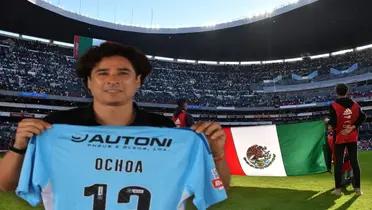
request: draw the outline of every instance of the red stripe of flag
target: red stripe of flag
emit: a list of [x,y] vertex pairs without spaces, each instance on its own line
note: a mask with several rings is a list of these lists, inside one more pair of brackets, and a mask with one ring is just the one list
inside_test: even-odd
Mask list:
[[230,173],[233,175],[241,175],[245,176],[246,175],[241,167],[240,163],[238,159],[238,155],[237,155],[233,139],[230,128],[224,128],[225,134],[226,134],[225,153],[225,158],[230,169]]
[[74,35],[74,42],[73,55],[75,59],[78,59],[79,55],[79,47],[80,37],[78,35]]

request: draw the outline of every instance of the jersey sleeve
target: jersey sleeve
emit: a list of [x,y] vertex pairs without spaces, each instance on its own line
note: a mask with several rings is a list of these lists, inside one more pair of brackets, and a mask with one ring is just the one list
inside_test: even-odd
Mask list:
[[199,210],[203,210],[214,204],[219,202],[227,198],[227,196],[221,180],[215,166],[209,147],[208,143],[204,136],[200,135],[196,135],[198,142],[194,148],[193,159],[189,169],[189,174],[187,178],[186,186],[190,192],[189,193],[194,195],[193,203],[197,208]]
[[30,205],[35,206],[40,203],[42,199],[41,195],[43,187],[47,184],[47,179],[44,161],[46,161],[48,157],[42,157],[43,155],[37,150],[39,150],[37,142],[41,140],[37,137],[33,137],[30,141],[26,152],[21,171],[20,177],[16,191],[17,195],[27,201]]

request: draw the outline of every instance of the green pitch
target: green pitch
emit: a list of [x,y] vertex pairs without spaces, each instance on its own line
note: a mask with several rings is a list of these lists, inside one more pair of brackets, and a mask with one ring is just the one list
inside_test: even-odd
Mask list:
[[[210,208],[212,210],[278,210],[289,209],[298,210],[331,209],[344,210],[349,209],[372,210],[372,151],[368,152],[360,152],[359,157],[362,179],[361,186],[364,193],[361,197],[355,197],[351,187],[348,187],[341,197],[337,197],[330,194],[334,184],[332,175],[327,173],[309,176],[285,177],[248,177],[234,176],[232,180],[232,186],[228,193],[229,199]],[[31,207],[23,201],[19,199],[12,193],[0,193],[0,210],[42,210],[42,207],[34,208]],[[189,206],[188,210],[194,209]]]

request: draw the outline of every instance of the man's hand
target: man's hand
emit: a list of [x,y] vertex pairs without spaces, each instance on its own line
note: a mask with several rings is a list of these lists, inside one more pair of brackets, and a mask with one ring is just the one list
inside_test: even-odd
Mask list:
[[350,126],[352,125],[349,125],[342,130],[341,131],[341,135],[347,135],[351,133],[356,127],[354,125]]
[[230,185],[231,175],[230,176],[230,171],[226,162],[225,157],[224,151],[224,147],[226,140],[226,136],[224,131],[219,123],[215,122],[196,122],[191,128],[195,131],[199,133],[204,133],[207,138],[209,144],[213,155],[216,167],[217,170],[222,180],[225,189],[228,189]]
[[[0,161],[0,191],[14,191],[18,183],[24,156],[18,154],[11,151],[8,151],[3,157]],[[41,133],[46,129],[52,126],[48,123],[39,119],[22,119],[18,124],[15,140],[13,146],[14,147],[21,150],[26,149],[29,139],[33,136]]]
[[25,149],[27,146],[28,141],[32,136],[40,134],[42,132],[48,128],[52,127],[51,126],[50,124],[42,120],[38,119],[22,119],[18,124],[18,128],[17,126],[15,141],[13,146],[18,149]]
[[224,131],[219,123],[215,122],[204,122],[200,121],[196,123],[190,128],[199,133],[203,133],[205,134],[207,138],[212,151],[213,157],[216,159],[225,157],[224,156],[224,147],[226,139],[226,136]]

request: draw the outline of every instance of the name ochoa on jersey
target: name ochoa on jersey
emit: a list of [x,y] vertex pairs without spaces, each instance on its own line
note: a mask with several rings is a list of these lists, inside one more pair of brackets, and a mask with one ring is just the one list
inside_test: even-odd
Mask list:
[[142,161],[132,160],[112,159],[97,158],[95,161],[94,166],[96,170],[103,171],[101,170],[108,171],[120,172],[129,173],[142,173],[143,169],[143,166]]

